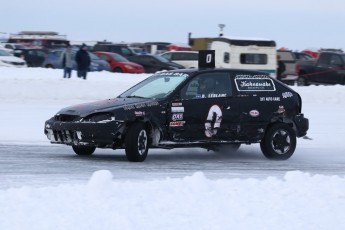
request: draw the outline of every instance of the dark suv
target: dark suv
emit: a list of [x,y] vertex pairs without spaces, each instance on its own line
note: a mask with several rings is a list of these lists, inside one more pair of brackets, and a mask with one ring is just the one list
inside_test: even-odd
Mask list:
[[32,48],[24,48],[22,49],[16,49],[14,52],[14,56],[21,57],[27,62],[28,67],[41,67],[45,59],[48,54],[48,51],[44,49]]
[[98,43],[93,47],[93,51],[99,51],[116,53],[121,55],[125,57],[129,57],[137,55],[134,51],[125,44],[104,43]]

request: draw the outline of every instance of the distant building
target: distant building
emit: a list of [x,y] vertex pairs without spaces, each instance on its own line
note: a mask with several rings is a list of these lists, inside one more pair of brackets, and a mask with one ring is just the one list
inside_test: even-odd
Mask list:
[[16,34],[10,34],[9,37],[8,42],[13,43],[19,43],[24,45],[33,47],[50,48],[64,47],[69,44],[69,40],[67,40],[67,36],[65,35],[61,35],[56,32],[50,31],[22,31]]

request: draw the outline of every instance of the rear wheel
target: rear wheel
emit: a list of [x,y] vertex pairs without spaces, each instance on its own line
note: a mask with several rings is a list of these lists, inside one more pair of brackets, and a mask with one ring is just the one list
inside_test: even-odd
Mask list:
[[54,70],[54,66],[50,64],[48,64],[44,67],[49,68],[53,68]]
[[74,151],[77,155],[92,155],[94,152],[96,148],[97,147],[91,146],[77,146],[76,145],[72,146],[72,147]]
[[280,123],[275,124],[268,128],[264,137],[260,144],[261,149],[263,153],[268,159],[277,160],[285,160],[291,157],[295,151],[296,145],[296,135],[294,131],[291,127],[286,124]]
[[126,145],[125,150],[127,159],[132,162],[142,162],[146,159],[148,151],[148,134],[146,129],[145,128],[143,123],[134,123],[134,124],[130,126],[126,135],[125,144]]
[[309,84],[306,78],[307,77],[299,76],[297,80],[297,85],[300,86],[308,86]]
[[123,73],[121,72],[123,72],[121,68],[117,67],[115,68],[114,68],[113,72]]

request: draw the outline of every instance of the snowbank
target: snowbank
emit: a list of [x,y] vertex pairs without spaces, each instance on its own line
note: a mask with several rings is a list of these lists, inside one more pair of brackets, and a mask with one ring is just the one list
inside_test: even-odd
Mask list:
[[250,179],[241,180],[237,179],[208,180],[202,172],[197,172],[191,176],[179,179],[169,179],[158,181],[128,182],[120,182],[112,180],[112,174],[108,171],[102,170],[95,172],[86,184],[78,185],[66,184],[56,187],[8,189],[7,191],[0,191],[0,229],[43,229],[119,229],[123,230],[130,229],[263,229],[341,229],[345,224],[345,214],[342,209],[345,205],[345,178],[336,176],[330,177],[319,175],[312,176],[298,171],[286,173],[284,179],[268,178],[264,180]]

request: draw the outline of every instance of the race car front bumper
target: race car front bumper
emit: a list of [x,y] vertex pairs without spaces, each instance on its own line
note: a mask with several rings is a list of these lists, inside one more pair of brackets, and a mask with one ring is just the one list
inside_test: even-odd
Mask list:
[[69,122],[55,121],[51,119],[45,122],[44,132],[47,137],[52,143],[72,145],[90,145],[98,147],[114,147],[121,137],[125,126],[123,121],[115,121],[115,120],[104,122]]

